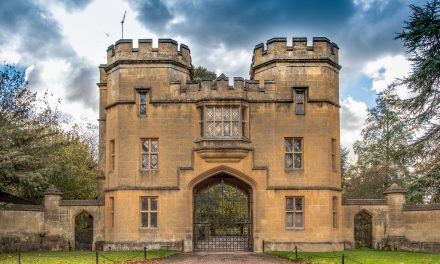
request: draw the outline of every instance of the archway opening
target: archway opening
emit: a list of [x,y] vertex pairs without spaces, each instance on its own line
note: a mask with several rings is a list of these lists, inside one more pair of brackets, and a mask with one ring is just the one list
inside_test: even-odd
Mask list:
[[194,187],[193,197],[194,207],[193,215],[194,247],[194,251],[248,251],[252,250],[252,190],[251,186],[237,178],[224,173],[220,173],[201,182]]
[[366,248],[364,247],[372,248],[372,218],[370,214],[365,211],[360,211],[362,212],[357,213],[354,218],[354,224],[355,244],[356,248]]
[[75,249],[78,250],[92,250],[93,236],[93,218],[91,215],[84,211],[79,214],[75,217]]

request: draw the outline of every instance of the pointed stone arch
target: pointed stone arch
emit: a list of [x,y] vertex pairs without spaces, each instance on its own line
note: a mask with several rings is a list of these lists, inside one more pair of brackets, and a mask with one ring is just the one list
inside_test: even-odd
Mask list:
[[256,182],[245,174],[226,166],[222,165],[205,172],[190,181],[189,186],[193,191],[193,247],[195,251],[251,251],[253,247],[253,190],[256,186]]
[[358,247],[365,247],[372,248],[373,246],[373,214],[367,210],[366,209],[362,209],[354,215],[354,232],[355,246]]
[[74,216],[74,244],[76,250],[92,250],[93,246],[94,226],[94,218],[92,214],[84,209],[77,212]]
[[193,189],[196,185],[205,180],[211,177],[222,173],[230,175],[244,182],[254,189],[258,188],[257,187],[257,183],[255,180],[244,173],[240,171],[230,167],[223,165],[216,167],[206,171],[200,174],[196,177],[191,180],[188,184],[189,189]]

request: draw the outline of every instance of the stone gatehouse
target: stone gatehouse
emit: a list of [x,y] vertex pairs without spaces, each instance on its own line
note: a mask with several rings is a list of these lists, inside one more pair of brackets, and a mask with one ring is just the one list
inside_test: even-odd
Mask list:
[[116,250],[148,248],[173,248],[188,251],[241,251],[290,250],[296,246],[306,251],[333,251],[354,247],[356,238],[362,233],[362,242],[377,248],[410,249],[440,252],[440,232],[431,232],[440,228],[440,205],[412,206],[405,204],[404,190],[394,184],[385,194],[385,199],[342,199],[340,166],[339,81],[338,46],[326,38],[313,38],[313,46],[307,46],[307,38],[293,38],[289,45],[286,38],[274,38],[255,46],[250,69],[250,81],[237,76],[232,80],[222,74],[215,80],[194,80],[189,47],[170,39],[159,39],[157,47],[153,47],[151,39],[140,39],[135,49],[132,40],[122,39],[107,49],[107,64],[100,65],[99,158],[98,199],[91,201],[65,201],[55,188],[48,189],[42,206],[9,206],[0,211],[1,250],[12,250],[4,241],[29,241],[27,249],[37,248],[64,249],[75,245],[75,218],[84,211],[93,219],[93,246],[106,250]]

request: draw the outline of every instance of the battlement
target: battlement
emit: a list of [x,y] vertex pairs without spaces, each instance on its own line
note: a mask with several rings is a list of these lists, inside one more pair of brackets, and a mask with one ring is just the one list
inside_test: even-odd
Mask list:
[[303,37],[296,37],[292,38],[292,46],[287,46],[287,38],[280,38],[278,37],[270,39],[266,42],[266,46],[262,43],[255,45],[251,68],[251,72],[257,68],[272,62],[281,61],[295,61],[295,60],[303,62],[309,60],[328,60],[338,66],[338,46],[325,37],[313,37],[313,46],[307,46],[307,38]]
[[138,48],[133,48],[133,39],[120,39],[115,44],[108,47],[107,52],[107,65],[110,65],[118,61],[125,60],[132,60],[145,61],[145,63],[153,63],[163,61],[173,61],[187,67],[191,67],[191,61],[190,50],[188,46],[184,44],[178,45],[177,41],[170,39],[158,39],[158,48],[153,48],[152,39],[138,39]]

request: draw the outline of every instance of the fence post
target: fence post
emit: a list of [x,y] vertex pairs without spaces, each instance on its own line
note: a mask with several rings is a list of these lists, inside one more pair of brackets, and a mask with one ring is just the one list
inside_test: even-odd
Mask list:
[[295,246],[295,259],[297,260],[298,259],[298,255],[297,246]]
[[265,240],[262,240],[262,250],[264,254],[265,252]]
[[99,261],[98,250],[95,251],[96,259],[96,264],[99,264]]
[[21,250],[19,247],[18,252],[18,264],[21,264]]
[[182,252],[184,252],[184,240],[182,240]]
[[342,264],[346,263],[345,262],[345,257],[343,253],[342,255]]
[[146,246],[144,246],[144,260],[146,260],[147,255]]

